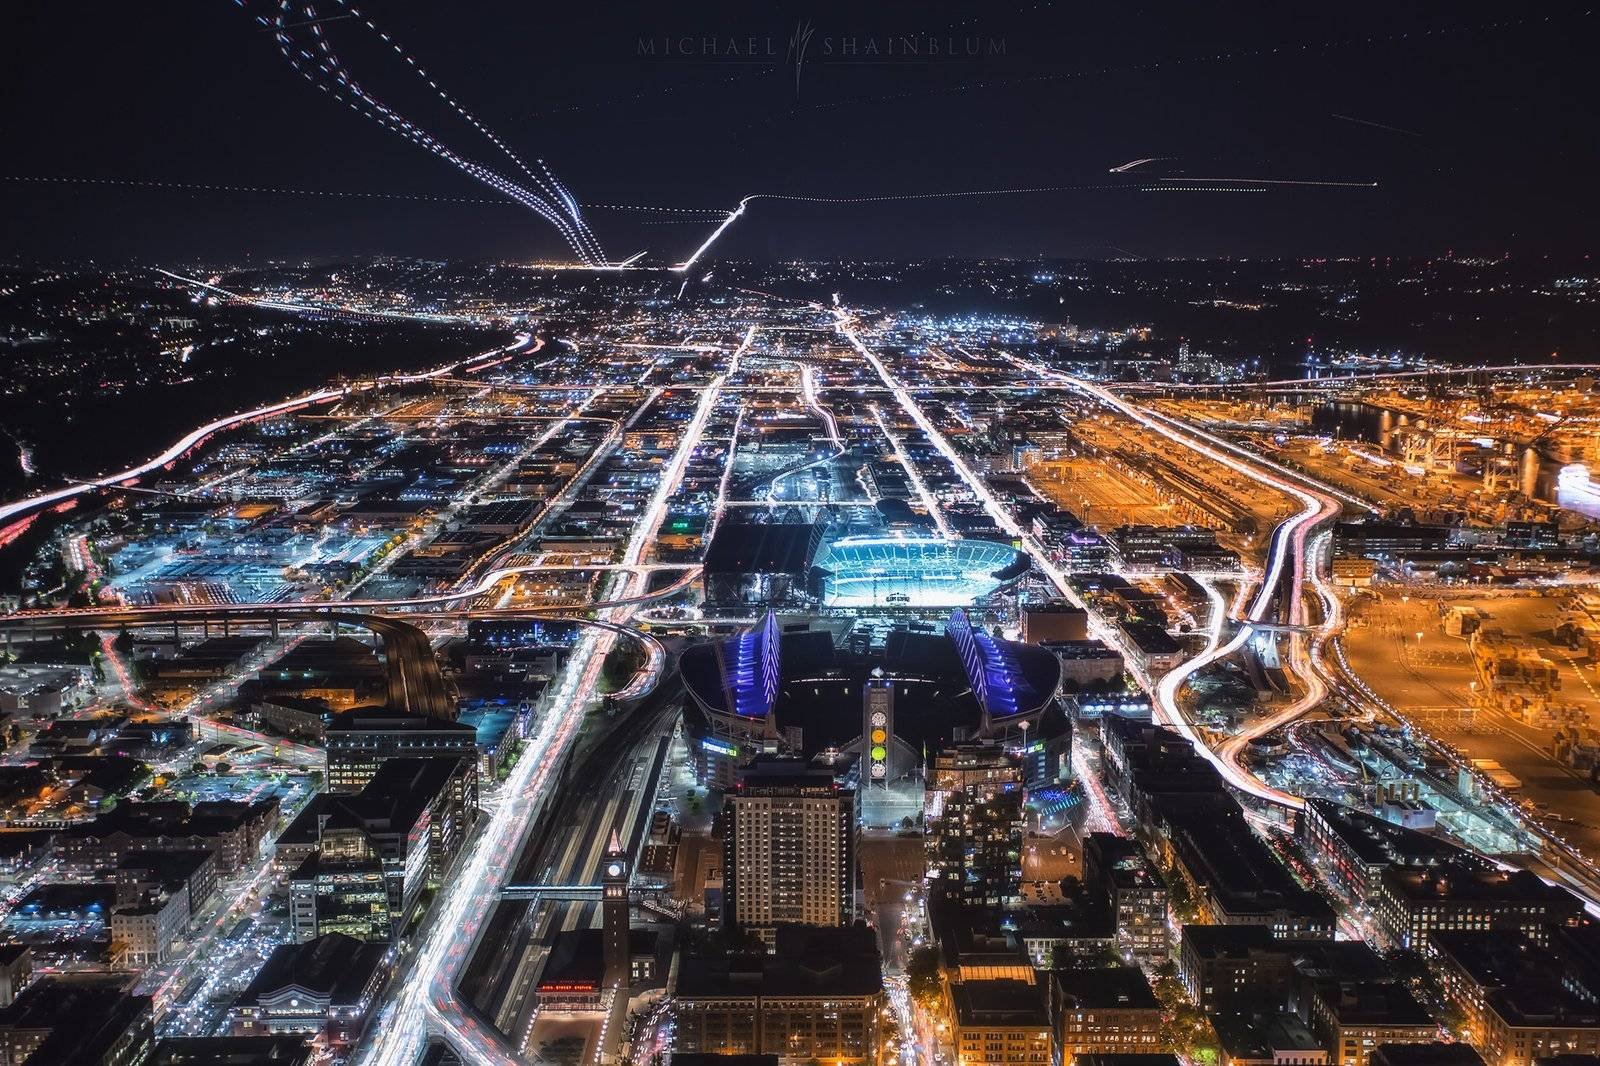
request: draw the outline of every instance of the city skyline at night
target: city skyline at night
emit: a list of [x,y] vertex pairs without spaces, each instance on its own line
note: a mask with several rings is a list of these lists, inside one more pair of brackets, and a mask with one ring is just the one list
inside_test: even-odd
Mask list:
[[1008,5],[549,8],[338,0],[234,0],[112,12],[25,5],[6,40],[7,229],[0,264],[0,1061],[22,1066],[1600,1066],[1600,274],[1593,265],[1591,10]]

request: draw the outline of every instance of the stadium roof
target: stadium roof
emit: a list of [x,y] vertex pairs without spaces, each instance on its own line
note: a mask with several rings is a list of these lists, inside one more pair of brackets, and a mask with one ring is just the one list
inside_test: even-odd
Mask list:
[[707,573],[743,574],[762,573],[807,574],[821,539],[822,526],[812,523],[777,523],[769,524],[722,522],[717,527],[706,553],[703,569]]

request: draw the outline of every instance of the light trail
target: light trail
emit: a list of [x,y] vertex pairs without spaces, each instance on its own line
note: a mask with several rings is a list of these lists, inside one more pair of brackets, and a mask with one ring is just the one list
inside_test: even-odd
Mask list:
[[826,197],[791,194],[756,193],[745,197],[728,214],[700,246],[682,263],[670,268],[675,272],[687,272],[737,219],[743,216],[749,204],[759,199],[838,205],[1034,194],[1070,191],[1111,190],[1129,190],[1137,187],[1129,185],[1107,184],[1037,186],[937,192],[924,192],[852,197]]
[[[1600,372],[1600,363],[1578,362],[1574,363],[1504,364],[1485,364],[1402,371],[1379,371],[1330,377],[1273,379],[1244,384],[1233,383],[1183,384],[1182,391],[1203,391],[1275,388],[1293,391],[1312,390],[1325,387],[1374,381],[1496,373]],[[1146,392],[1168,390],[1174,386],[1149,383],[1129,383],[1118,387],[1125,391]]]
[[[834,448],[832,452],[795,468],[782,471],[767,481],[768,507],[778,507],[777,492],[782,484],[789,478],[828,463],[844,455],[847,449],[839,433],[836,420],[832,412],[819,402],[815,382],[815,368],[811,363],[799,360],[784,360],[796,366],[801,376],[803,402],[823,424],[824,430]],[[731,470],[731,456],[726,472]],[[789,503],[798,504],[806,502],[796,500]],[[883,425],[880,417],[880,429]]]
[[1294,673],[1305,683],[1305,692],[1289,705],[1270,715],[1257,719],[1239,732],[1218,743],[1217,755],[1241,774],[1249,774],[1238,762],[1247,744],[1297,720],[1324,700],[1331,690],[1328,671],[1322,657],[1323,645],[1337,633],[1343,621],[1336,597],[1327,591],[1322,578],[1320,559],[1331,537],[1331,531],[1320,532],[1305,555],[1297,555],[1296,565],[1308,564],[1312,583],[1323,605],[1323,619],[1308,643],[1304,633],[1290,634],[1290,653]]
[[[1078,385],[1079,390],[1170,441],[1203,455],[1261,484],[1296,499],[1302,508],[1273,529],[1262,583],[1246,612],[1245,622],[1265,622],[1286,566],[1292,566],[1291,621],[1304,571],[1307,531],[1339,512],[1342,506],[1333,496],[1302,487],[1296,482],[1281,478],[1208,443],[1206,435],[1181,424],[1130,404],[1103,387],[1012,356],[1010,361],[1040,374]],[[1259,799],[1296,810],[1304,806],[1304,799],[1269,785],[1248,772],[1211,745],[1186,716],[1176,696],[1194,673],[1242,647],[1254,631],[1247,623],[1228,642],[1220,643],[1220,620],[1227,613],[1215,588],[1209,590],[1213,620],[1207,649],[1162,676],[1154,687],[1156,711],[1162,723],[1175,729],[1209,760],[1230,785]],[[1315,689],[1314,681],[1307,679],[1308,688]]]
[[[235,618],[245,621],[270,619],[315,621],[332,615],[383,612],[382,621],[426,621],[460,618],[568,616],[585,611],[644,603],[679,593],[699,574],[699,564],[586,564],[541,564],[502,568],[466,590],[412,598],[188,605],[109,606],[32,609],[0,614],[0,627],[56,628],[58,623],[94,628],[102,626],[129,627],[173,623],[194,624],[203,619]],[[503,608],[459,608],[413,616],[402,612],[419,607],[437,606],[488,594],[497,582],[525,572],[618,572],[647,580],[652,572],[681,570],[680,578],[661,589],[581,604],[528,605]]]
[[1149,163],[1169,160],[1174,157],[1145,157],[1132,160],[1117,166],[1110,167],[1108,173],[1125,173]]
[[947,191],[935,191],[859,196],[828,197],[793,194],[759,193],[744,197],[735,208],[731,209],[707,238],[684,262],[670,268],[674,272],[684,273],[697,262],[736,220],[744,215],[749,205],[755,200],[771,200],[832,205],[849,205],[1090,191],[1161,192],[1177,190],[1218,193],[1250,192],[1265,193],[1269,185],[1300,186],[1375,187],[1377,182],[1327,182],[1310,180],[1217,178],[1213,179],[1163,179],[1159,181],[1188,181],[1213,183],[1202,187],[1151,185],[1143,183],[1120,184],[1114,183],[1026,186]]
[[1348,122],[1416,137],[1424,136],[1419,132],[1383,123],[1338,113],[1330,113],[1331,117]]
[[342,190],[325,190],[289,187],[239,185],[232,184],[185,182],[162,180],[30,175],[0,175],[0,181],[17,184],[84,185],[160,189],[179,191],[217,192],[259,195],[309,197],[337,199],[382,199],[506,207],[515,206],[507,200],[382,191]]
[[743,198],[736,208],[732,209],[701,245],[696,248],[684,262],[671,268],[673,272],[686,273],[739,217],[744,214],[749,203],[754,197]]
[[[0,524],[7,524],[28,514],[99,489],[136,479],[175,461],[214,434],[238,425],[342,398],[355,390],[356,385],[341,388],[321,390],[217,419],[189,432],[167,449],[146,462],[113,474],[83,482],[78,482],[41,494],[0,505]],[[459,366],[509,351],[524,348],[532,341],[531,335],[521,334],[509,349],[496,348],[467,360],[459,361],[437,371],[447,373]]]
[[[345,68],[324,30],[314,5],[303,0],[271,0],[271,15],[253,14],[257,23],[271,33],[286,63],[308,82],[365,117],[407,139],[551,223],[584,265],[597,268],[610,264],[583,217],[576,201],[542,161],[535,159],[536,170],[438,84],[418,62],[348,0],[332,0],[380,40],[457,115],[510,160],[528,182],[515,181],[482,164],[465,157],[372,96]],[[241,9],[251,10],[250,0],[234,0]],[[292,20],[302,14],[305,21]]]
[[928,417],[920,405],[874,352],[864,344],[854,329],[854,318],[842,308],[832,310],[839,332],[871,366],[895,398],[960,477],[996,524],[1020,543],[1060,595],[1073,605],[1087,611],[1089,607],[1033,536],[1016,522]]
[[1312,487],[1315,491],[1338,498],[1348,505],[1370,513],[1376,513],[1376,508],[1360,497],[1244,448],[1215,434],[1152,409],[1143,408],[1147,415],[1170,426],[1176,430],[1199,439],[1216,448],[1229,452],[1252,465],[1269,469],[1289,480]]
[[1106,832],[1120,836],[1125,835],[1115,813],[1115,808],[1083,751],[1083,744],[1073,746],[1070,757],[1074,775],[1084,785],[1086,809],[1084,828],[1091,832]]
[[[482,320],[470,316],[439,313],[424,313],[344,305],[316,304],[275,300],[238,293],[221,287],[213,283],[185,276],[156,266],[154,272],[183,283],[195,286],[221,298],[245,304],[252,307],[325,317],[342,314],[363,318],[385,320],[417,321],[437,323],[476,323]],[[408,378],[401,376],[389,380],[421,380],[420,376],[414,375]],[[478,358],[488,358],[492,353],[485,353]]]
[[927,488],[918,470],[898,438],[886,422],[878,405],[874,403],[869,405],[869,409],[918,496],[940,534],[946,537],[953,535],[942,508]]
[[[391,1001],[381,1012],[368,1043],[355,1059],[364,1066],[409,1066],[420,1054],[429,1034],[443,1035],[469,1062],[511,1065],[523,1060],[497,1032],[465,1013],[455,994],[455,977],[516,860],[517,848],[542,810],[552,773],[575,736],[596,689],[603,661],[618,633],[612,629],[586,636],[569,662],[544,725],[514,766],[484,830],[469,847],[467,857],[434,904],[411,971],[399,978]],[[620,629],[636,609],[634,604],[647,596],[648,572],[639,566],[656,535],[714,409],[725,375],[719,375],[701,394],[697,407],[645,511],[636,524],[621,563],[631,571],[616,606],[607,610],[602,623]],[[758,329],[753,325],[730,361],[730,371],[753,340]],[[653,659],[650,669],[657,677],[665,666],[665,653]],[[618,697],[637,695],[641,679]]]
[[1375,181],[1325,180],[1295,179],[1273,179],[1238,177],[1162,177],[1158,181],[1172,183],[1235,183],[1251,185],[1351,188],[1376,188],[1380,184]]

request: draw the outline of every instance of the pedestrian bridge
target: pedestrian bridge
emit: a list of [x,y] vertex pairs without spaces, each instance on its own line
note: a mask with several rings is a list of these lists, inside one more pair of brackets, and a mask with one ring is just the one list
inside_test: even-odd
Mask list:
[[500,898],[507,900],[597,901],[601,899],[603,886],[599,884],[554,884],[508,883],[500,889]]

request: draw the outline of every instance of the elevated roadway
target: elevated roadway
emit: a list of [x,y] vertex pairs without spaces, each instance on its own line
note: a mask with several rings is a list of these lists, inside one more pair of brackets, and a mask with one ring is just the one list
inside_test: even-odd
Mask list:
[[[86,481],[75,481],[50,491],[0,505],[0,528],[50,507],[64,504],[102,488],[123,485],[174,463],[213,435],[247,423],[342,399],[351,395],[387,385],[424,381],[436,376],[443,376],[464,367],[483,369],[492,364],[485,360],[526,350],[535,341],[531,334],[519,334],[511,345],[498,347],[425,373],[410,375],[395,375],[342,387],[317,390],[289,399],[224,416],[192,430],[162,452],[144,462],[112,474]],[[193,284],[192,279],[179,278]]]

